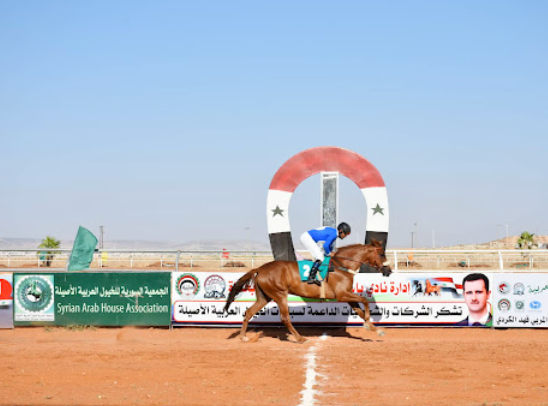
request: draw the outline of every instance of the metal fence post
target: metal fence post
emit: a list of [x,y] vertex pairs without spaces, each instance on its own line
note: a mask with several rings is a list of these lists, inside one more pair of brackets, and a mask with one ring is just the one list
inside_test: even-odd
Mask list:
[[500,270],[502,271],[504,268],[503,263],[502,252],[500,251],[498,251],[499,261]]
[[175,271],[178,272],[179,268],[180,252],[181,251],[177,251],[175,263]]

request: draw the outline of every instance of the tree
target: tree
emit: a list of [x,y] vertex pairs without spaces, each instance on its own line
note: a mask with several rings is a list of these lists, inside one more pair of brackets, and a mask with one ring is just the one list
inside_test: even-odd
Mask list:
[[[61,242],[55,238],[51,236],[47,236],[42,241],[38,248],[55,249],[59,249]],[[39,251],[40,258],[44,263],[46,267],[50,267],[52,261],[55,254],[50,251]]]
[[529,249],[536,248],[537,246],[534,242],[534,233],[530,233],[525,231],[521,233],[520,237],[517,241],[517,248],[522,249]]

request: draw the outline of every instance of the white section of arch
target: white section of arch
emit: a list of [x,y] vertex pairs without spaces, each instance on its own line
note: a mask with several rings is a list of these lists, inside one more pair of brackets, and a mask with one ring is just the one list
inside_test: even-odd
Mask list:
[[[388,199],[386,187],[368,187],[361,190],[365,198],[367,207],[366,231],[385,232],[389,232],[389,212]],[[382,214],[378,209],[376,213],[374,209],[378,206],[382,210]]]
[[290,232],[289,213],[289,204],[293,193],[282,191],[269,189],[267,199],[267,222],[269,234],[284,232]]

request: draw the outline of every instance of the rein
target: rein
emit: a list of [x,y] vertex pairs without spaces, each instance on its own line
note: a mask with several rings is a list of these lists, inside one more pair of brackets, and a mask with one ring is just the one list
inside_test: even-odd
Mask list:
[[[334,256],[333,258],[332,256],[331,261],[335,262],[335,263],[340,266],[334,267],[331,269],[337,269],[341,270],[345,272],[348,272],[352,274],[356,274],[359,273],[359,270],[357,271],[352,270],[342,266],[336,259]],[[367,263],[353,259],[352,258],[344,257],[339,256],[338,258],[343,259],[344,259],[360,263],[360,264],[364,265]]]
[[[331,260],[340,266],[329,268],[332,269],[337,269],[354,274],[360,273],[358,268],[357,272],[342,266],[335,258],[339,259],[343,259],[351,261],[360,263],[362,265],[368,265],[374,268],[376,268],[374,265],[367,262],[357,260],[352,258],[340,256],[336,256],[338,257],[332,257]],[[388,265],[388,260],[385,264],[384,262],[383,265]]]

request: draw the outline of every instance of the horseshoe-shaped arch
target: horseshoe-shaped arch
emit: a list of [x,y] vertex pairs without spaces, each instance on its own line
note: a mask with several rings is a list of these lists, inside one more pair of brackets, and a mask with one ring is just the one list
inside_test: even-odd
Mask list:
[[274,259],[279,260],[296,261],[295,252],[292,239],[288,213],[290,201],[294,191],[307,177],[323,172],[338,172],[353,181],[361,190],[366,201],[367,209],[366,231],[365,244],[370,243],[373,238],[382,242],[385,249],[388,235],[389,221],[388,199],[384,181],[380,173],[374,165],[357,153],[340,147],[316,147],[296,154],[284,163],[275,174],[270,185],[267,198],[267,216],[269,237]]

